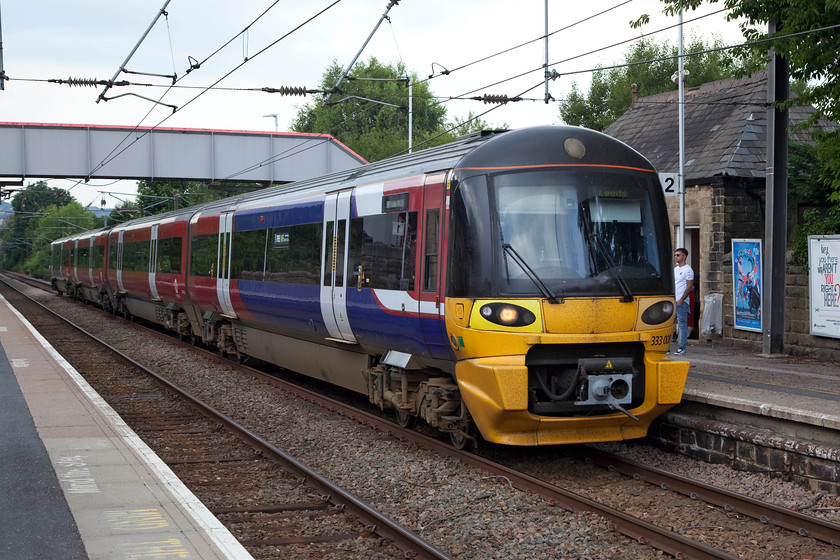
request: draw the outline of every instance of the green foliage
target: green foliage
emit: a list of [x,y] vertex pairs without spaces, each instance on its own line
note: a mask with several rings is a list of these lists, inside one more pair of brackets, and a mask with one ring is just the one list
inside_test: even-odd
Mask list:
[[[96,228],[102,225],[93,213],[86,212],[82,206],[70,197],[71,202],[60,205],[52,204],[40,207],[38,214],[24,213],[16,213],[10,218],[2,233],[2,255],[3,267],[12,270],[21,270],[25,273],[37,277],[46,278],[48,273],[49,246],[52,241],[64,236]],[[60,194],[53,198],[62,204],[67,198]],[[40,203],[47,203],[45,197]]]
[[805,212],[802,223],[795,227],[793,233],[793,254],[796,261],[802,265],[807,265],[808,261],[808,235],[831,235],[840,234],[840,206],[835,205],[825,210],[812,210]]
[[[803,142],[790,141],[788,158],[789,162],[788,175],[790,196],[823,207],[805,212],[802,222],[795,227],[792,233],[792,246],[794,258],[799,264],[806,265],[808,257],[808,235],[830,235],[840,233],[840,205],[829,206],[827,202],[837,195],[837,191],[833,191],[823,172],[826,166],[825,157],[821,150]],[[825,149],[829,146],[825,144],[821,147]]]
[[[406,151],[408,147],[408,89],[406,81],[390,81],[399,78],[405,78],[408,74],[402,62],[395,65],[382,64],[373,56],[365,63],[358,63],[332,96],[327,106],[323,106],[326,95],[320,94],[311,102],[299,109],[297,116],[291,125],[292,131],[330,134],[369,161],[376,161]],[[441,105],[435,103],[427,83],[422,81],[412,87],[413,141],[418,144],[443,132],[446,109]],[[334,61],[323,75],[320,88],[328,92],[335,86],[343,69]],[[410,80],[418,81],[416,75],[412,74]],[[360,78],[376,79],[381,81],[368,81]],[[387,103],[398,107],[381,104]]]
[[[636,84],[638,97],[642,97],[673,90],[677,87],[672,78],[678,71],[678,46],[666,42],[658,43],[650,39],[643,38],[636,42],[626,51],[623,61],[616,68],[600,69],[593,73],[589,92],[583,93],[574,82],[571,93],[559,103],[561,119],[568,124],[582,126],[601,131],[611,124],[629,109],[632,99],[632,84]],[[685,81],[686,88],[709,82],[740,75],[748,62],[725,51],[714,51],[703,54],[686,57],[684,67],[689,73]],[[685,53],[699,52],[723,46],[717,37],[711,44],[705,43],[702,38],[693,38],[685,47]]]
[[49,187],[45,181],[38,181],[27,186],[24,190],[20,191],[13,197],[11,202],[15,213],[36,213],[41,212],[43,208],[50,205],[61,206],[71,203],[74,199],[68,191],[59,188]]
[[213,191],[206,184],[196,181],[148,181],[142,180],[137,183],[138,198],[140,206],[133,204],[121,205],[116,209],[122,216],[113,216],[116,221],[123,221],[139,215],[163,213],[175,209],[176,197],[178,208],[182,208],[216,200],[221,197],[219,191]]
[[829,184],[823,178],[821,174],[823,163],[816,148],[808,144],[791,140],[789,144],[788,161],[788,181],[790,197],[821,205],[826,202],[831,192]]

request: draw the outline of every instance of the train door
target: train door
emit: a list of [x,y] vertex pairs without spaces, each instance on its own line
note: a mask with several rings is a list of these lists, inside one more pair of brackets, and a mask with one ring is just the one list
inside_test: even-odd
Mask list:
[[95,280],[94,273],[94,246],[95,236],[91,236],[87,241],[88,245],[88,270],[89,286],[96,286],[97,284]]
[[422,281],[420,293],[420,320],[422,333],[427,348],[435,358],[449,358],[449,344],[447,339],[444,313],[445,277],[444,254],[446,247],[445,239],[446,215],[446,173],[428,174],[425,180],[422,225],[421,269],[419,277]]
[[160,301],[161,299],[157,291],[156,276],[156,270],[158,243],[158,233],[159,225],[155,223],[152,227],[151,233],[149,257],[148,270],[150,294],[153,300]]
[[116,256],[115,267],[118,290],[123,293],[126,291],[123,283],[122,274],[122,264],[124,249],[124,232],[122,229],[118,234]]
[[79,251],[78,246],[78,239],[71,240],[71,255],[70,259],[71,273],[70,277],[75,285],[79,283],[78,266],[78,255]]
[[347,313],[347,278],[346,269],[348,246],[347,242],[351,195],[351,190],[326,195],[324,210],[324,221],[322,247],[323,262],[320,300],[323,319],[331,339],[356,344],[356,339],[351,329]]
[[234,212],[225,212],[220,215],[218,244],[217,261],[216,267],[217,275],[216,288],[218,300],[221,309],[224,314],[234,317],[236,316],[232,303],[230,295],[230,272],[231,254],[232,248],[231,246]]

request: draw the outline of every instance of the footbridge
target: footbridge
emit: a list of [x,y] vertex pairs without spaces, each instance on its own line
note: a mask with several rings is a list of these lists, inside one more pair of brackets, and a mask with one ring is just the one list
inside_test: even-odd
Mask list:
[[221,186],[232,183],[253,183],[264,185],[286,183],[353,168],[367,162],[362,158],[330,135],[277,132],[255,132],[228,130],[191,129],[27,123],[0,123],[0,178],[40,178],[166,180],[182,180],[201,181]]

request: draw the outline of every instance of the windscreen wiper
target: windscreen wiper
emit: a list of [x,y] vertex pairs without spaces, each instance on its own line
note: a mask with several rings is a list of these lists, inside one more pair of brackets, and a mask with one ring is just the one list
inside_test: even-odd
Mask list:
[[547,298],[549,302],[556,304],[561,302],[558,298],[535,272],[527,263],[509,243],[503,243],[502,247],[506,254],[510,254],[512,258],[528,276],[535,285],[539,288],[543,295]]
[[[584,236],[588,243],[596,277],[599,273],[595,256],[594,248],[596,245],[607,263],[609,269],[615,269],[616,266],[607,248],[601,239],[596,235],[592,229],[590,219],[584,208],[580,207],[580,211],[584,224]],[[615,278],[623,297],[622,302],[631,302],[635,299],[628,285],[622,275],[616,269],[613,274],[614,279]]]

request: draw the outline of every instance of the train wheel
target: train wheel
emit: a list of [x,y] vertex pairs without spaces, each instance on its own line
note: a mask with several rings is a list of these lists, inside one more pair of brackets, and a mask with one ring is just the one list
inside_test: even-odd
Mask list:
[[397,424],[401,427],[407,429],[412,429],[416,427],[417,421],[417,416],[412,414],[407,410],[399,407],[395,407],[395,415]]

